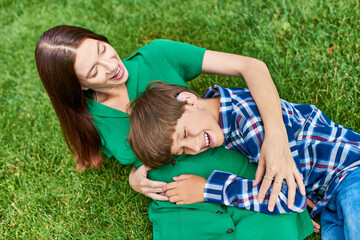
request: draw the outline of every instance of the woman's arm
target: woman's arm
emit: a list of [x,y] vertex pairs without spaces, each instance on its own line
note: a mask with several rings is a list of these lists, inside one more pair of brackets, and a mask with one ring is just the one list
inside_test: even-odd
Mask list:
[[168,199],[164,194],[163,189],[166,185],[166,183],[164,182],[153,181],[148,179],[147,177],[147,173],[149,169],[142,165],[137,169],[133,166],[129,176],[129,182],[131,187],[136,191],[144,195],[153,199],[153,200],[168,201]]
[[[280,99],[267,67],[262,61],[255,59],[238,55],[231,54],[207,50],[204,56],[202,69],[202,73],[217,74],[235,76],[244,78],[260,112],[264,125],[266,135],[261,150],[258,167],[256,173],[254,186],[258,185],[261,181],[265,173],[268,178],[273,178],[277,182],[281,182],[285,179],[289,188],[288,195],[288,207],[292,208],[295,198],[296,186],[296,182],[302,195],[305,195],[305,190],[301,175],[298,171],[292,157],[288,141],[288,138],[282,117]],[[276,184],[272,189],[269,202],[269,209],[274,208],[275,203],[281,190],[281,184]],[[261,186],[259,193],[259,202],[262,203],[266,193],[271,185],[271,181],[265,181]]]

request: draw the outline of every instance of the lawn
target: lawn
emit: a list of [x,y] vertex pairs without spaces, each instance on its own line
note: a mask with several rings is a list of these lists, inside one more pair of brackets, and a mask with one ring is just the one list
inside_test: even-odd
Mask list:
[[[261,0],[245,1],[191,0],[153,0],[141,1],[137,0],[105,1],[88,0],[70,1],[0,0],[0,145],[0,239],[152,239],[151,224],[147,217],[147,207],[150,200],[132,190],[128,183],[129,166],[123,166],[113,159],[107,159],[102,169],[78,172],[63,138],[57,118],[38,76],[34,59],[34,50],[38,37],[46,30],[56,25],[65,24],[83,26],[106,36],[123,59],[140,47],[158,38],[180,41],[211,49],[259,58],[266,63],[282,98],[294,102],[317,105],[332,120],[356,131],[360,132],[360,37],[360,2],[353,0],[307,1],[303,0],[290,1],[284,0],[265,1]],[[240,79],[210,75],[201,75],[189,86],[200,93],[213,83],[229,86],[246,87],[245,82]],[[308,239],[320,239],[320,234],[314,234]]]

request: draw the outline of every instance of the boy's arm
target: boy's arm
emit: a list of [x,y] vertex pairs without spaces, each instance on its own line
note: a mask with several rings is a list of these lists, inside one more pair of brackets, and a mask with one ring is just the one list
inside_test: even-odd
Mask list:
[[268,209],[268,202],[271,194],[270,190],[267,191],[263,202],[259,204],[258,198],[260,187],[259,185],[253,186],[255,180],[246,179],[230,173],[218,171],[214,171],[208,179],[204,188],[204,200],[208,202],[237,207],[268,214],[278,214],[292,212],[301,212],[305,210],[307,202],[306,197],[300,193],[299,189],[296,189],[296,194],[294,203],[291,209],[287,205],[288,188],[285,182],[281,182],[273,181],[272,186],[280,185],[281,191],[276,201],[273,209]]
[[[263,203],[258,203],[258,195],[260,186],[253,186],[254,180],[245,179],[230,173],[218,171],[214,171],[207,180],[201,177],[193,175],[182,175],[174,178],[175,182],[168,184],[165,189],[165,193],[169,198],[170,202],[173,202],[179,205],[182,204],[190,204],[204,201],[219,204],[231,206],[268,214],[278,214],[290,212],[302,212],[306,207],[306,197],[304,196],[297,190],[294,206],[290,209],[287,206],[287,187],[285,183],[275,204],[273,211],[268,211],[268,204],[270,193],[270,191],[267,192]],[[277,185],[282,183],[273,183]]]

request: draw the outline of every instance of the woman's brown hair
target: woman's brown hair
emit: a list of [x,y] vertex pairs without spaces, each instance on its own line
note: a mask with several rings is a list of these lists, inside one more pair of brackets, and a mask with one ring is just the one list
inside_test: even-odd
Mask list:
[[78,165],[76,170],[86,169],[90,167],[99,168],[103,162],[100,151],[101,139],[93,122],[93,118],[87,110],[86,98],[80,84],[75,72],[74,67],[77,49],[84,39],[88,38],[108,42],[107,38],[91,31],[80,27],[61,25],[50,29],[44,32],[39,39],[35,51],[35,56],[38,72],[41,80],[48,94],[60,122],[61,126],[67,145],[75,157]]
[[176,98],[182,91],[190,92],[199,97],[199,95],[185,87],[177,85],[172,85],[164,83],[160,81],[152,81],[147,87],[143,94],[132,102],[130,105],[130,129],[128,140],[137,158],[147,166],[153,168],[157,168],[168,163],[172,160],[171,149],[172,141],[171,137],[175,130],[178,119],[180,119],[185,110],[186,102],[177,100]]

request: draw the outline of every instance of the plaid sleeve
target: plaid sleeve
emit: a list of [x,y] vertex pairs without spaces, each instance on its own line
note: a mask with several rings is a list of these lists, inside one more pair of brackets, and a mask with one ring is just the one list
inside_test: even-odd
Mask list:
[[[229,132],[229,136],[224,139],[226,140],[224,144],[226,148],[232,149],[241,152],[248,157],[249,161],[254,163],[258,163],[259,158],[262,144],[264,139],[264,129],[262,120],[260,114],[254,101],[249,91],[245,89],[241,90],[233,91],[231,96],[232,100],[231,113],[231,118],[229,117],[230,115],[223,115],[223,128],[227,127]],[[224,118],[229,118],[225,122]]]
[[301,194],[297,188],[294,206],[290,210],[287,206],[287,186],[284,180],[282,189],[276,202],[274,210],[271,213],[267,208],[270,195],[270,189],[267,193],[264,200],[261,204],[258,201],[258,196],[260,185],[253,187],[254,180],[245,179],[230,173],[219,171],[214,171],[207,180],[204,191],[204,198],[206,202],[208,202],[247,209],[253,211],[269,214],[278,214],[292,212],[301,212],[305,210],[306,206],[306,196],[301,195]]

